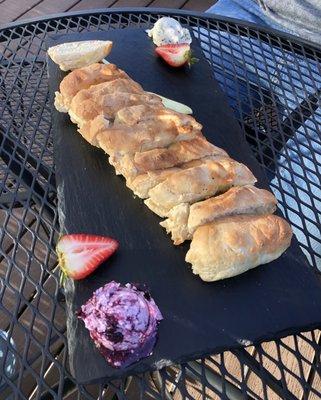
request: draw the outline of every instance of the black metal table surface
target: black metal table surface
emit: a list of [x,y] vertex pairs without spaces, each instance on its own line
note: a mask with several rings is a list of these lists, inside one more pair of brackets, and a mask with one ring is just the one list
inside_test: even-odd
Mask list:
[[152,9],[113,9],[55,16],[4,27],[0,32],[0,321],[0,399],[141,399],[145,398],[262,399],[321,399],[320,331],[304,332],[286,338],[231,352],[226,352],[190,363],[100,386],[79,386],[69,374],[68,367],[64,307],[64,297],[60,290],[54,246],[59,233],[52,145],[50,105],[48,94],[45,42],[48,34],[119,29],[134,27],[149,28],[161,15],[171,15],[190,28],[201,44],[215,76],[226,93],[244,134],[271,183],[271,188],[278,197],[280,206],[292,224],[311,265],[318,273],[321,207],[318,196],[321,169],[320,100],[321,76],[320,71],[321,49],[299,39],[273,31],[267,31],[248,24],[211,15]]

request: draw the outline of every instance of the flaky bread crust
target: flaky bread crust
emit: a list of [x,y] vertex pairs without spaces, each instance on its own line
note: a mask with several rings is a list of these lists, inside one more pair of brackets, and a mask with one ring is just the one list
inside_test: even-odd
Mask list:
[[210,282],[234,276],[242,273],[259,265],[267,263],[279,257],[290,246],[292,235],[292,230],[287,221],[280,217],[273,215],[251,216],[248,215],[244,216],[235,216],[201,226],[194,233],[190,248],[186,255],[186,261],[192,264],[193,273],[199,275],[202,280]]
[[179,166],[185,163],[193,160],[202,158],[207,156],[216,155],[223,157],[227,157],[227,153],[223,150],[211,144],[200,134],[195,139],[180,141],[172,144],[168,147],[155,149],[143,152],[138,152],[134,154],[120,154],[116,155],[110,161],[114,166],[117,172],[118,173],[124,175],[127,179],[131,178],[132,179],[139,174],[143,174],[149,171],[159,170]]
[[[165,123],[170,123],[174,126],[179,127],[183,130],[184,129],[188,130],[192,129],[196,131],[201,131],[202,125],[196,121],[194,117],[190,115],[183,114],[167,108],[166,109],[161,101],[162,107],[155,108],[155,105],[146,103],[145,104],[135,105],[131,107],[126,107],[122,109],[116,114],[114,122],[115,126],[121,126],[125,125],[130,126],[134,126],[140,122],[145,121],[154,121],[155,119],[159,121],[163,121]],[[157,96],[160,100],[160,97],[156,95],[152,94],[152,96]]]
[[97,95],[94,93],[87,97],[88,91],[92,92],[91,88],[89,89],[85,89],[77,93],[71,101],[69,111],[73,115],[76,120],[78,125],[82,126],[85,122],[90,121],[97,117],[98,115],[102,115],[106,118],[111,119],[113,122],[116,113],[123,108],[141,104],[149,104],[157,108],[162,106],[161,100],[158,96],[149,94],[145,92],[135,93],[114,91],[103,95]]
[[129,78],[125,72],[117,68],[117,66],[113,64],[107,64],[95,63],[88,66],[70,72],[60,83],[60,96],[56,97],[55,104],[58,102],[59,111],[63,109],[67,113],[72,99],[79,91],[90,87],[90,86],[120,78]]
[[255,183],[256,179],[252,173],[245,165],[228,158],[217,160],[206,160],[200,165],[175,173],[149,191],[149,200],[146,204],[152,204],[154,213],[158,206],[160,211],[156,214],[166,217],[171,208],[181,203],[192,203],[214,195],[219,192],[223,192],[234,186],[241,186]]
[[126,182],[127,187],[133,191],[135,195],[143,199],[147,197],[149,190],[161,182],[174,173],[180,171],[180,169],[175,167],[167,169],[152,171],[148,172],[144,174],[140,175],[133,179],[127,179]]
[[206,223],[214,221],[216,219],[232,215],[249,214],[271,214],[275,212],[277,203],[275,196],[270,192],[266,190],[257,188],[252,185],[248,185],[240,187],[234,187],[219,196],[210,198],[201,202],[198,202],[191,205],[188,221],[188,230],[192,235],[197,227]]
[[[134,106],[124,108],[119,110],[115,116],[114,124],[117,126],[120,125],[134,126],[135,125],[142,120],[148,119],[152,115],[153,115],[155,111],[155,107],[153,107],[147,104],[142,104]],[[165,107],[162,105],[162,110]]]
[[136,176],[147,172],[169,168],[176,167],[188,162],[209,156],[214,156],[227,157],[227,153],[207,141],[201,133],[195,139],[187,140],[183,140],[172,144],[168,147],[150,150],[133,154],[117,154],[112,158],[111,163],[115,168],[118,174],[124,175],[128,179],[132,179]]
[[[78,131],[83,137],[86,140],[91,144],[95,146],[100,147],[96,137],[103,132],[110,128],[110,124],[109,120],[100,115],[93,120],[85,123],[78,129]],[[70,116],[73,121],[73,117],[71,113]]]
[[117,112],[122,109],[128,107],[141,104],[149,104],[155,108],[163,107],[163,104],[159,96],[144,92],[140,86],[130,79],[115,79],[115,80],[92,86],[88,89],[80,90],[73,98],[70,104],[69,113],[71,112],[77,116],[77,122],[80,126],[86,121],[94,119],[97,115],[101,114],[108,118],[113,120]]
[[[95,144],[95,142],[109,155],[117,153],[132,153],[149,150],[160,147],[165,147],[177,141],[191,139],[195,138],[200,132],[194,129],[193,121],[188,121],[184,119],[185,122],[175,124],[172,120],[162,118],[162,113],[160,109],[155,109],[155,119],[142,120],[134,126],[114,126],[105,130],[101,128],[106,124],[105,119],[102,115],[98,115],[95,119],[82,125],[80,129],[81,134],[89,141]],[[109,161],[114,164],[117,170],[116,164],[117,158],[115,157]]]
[[[118,152],[129,153],[134,153],[138,151],[142,151],[152,149],[158,147],[166,146],[180,139],[180,135],[177,131],[164,127],[160,124],[151,124],[148,122],[143,122],[134,128],[128,127],[119,128],[113,127],[98,134],[96,137],[98,144],[107,154],[111,155]],[[195,134],[190,131],[191,136]],[[111,163],[114,164],[113,159],[111,159]]]
[[144,93],[143,88],[136,82],[129,78],[120,78],[109,81],[100,83],[100,84],[93,85],[88,88],[80,90],[73,98],[69,107],[75,112],[79,104],[84,104],[84,106],[90,106],[90,109],[94,107],[97,102],[97,106],[102,103],[104,96],[116,93],[129,93],[140,94]]
[[[143,174],[138,175],[133,178],[126,179],[127,185],[132,191],[133,189],[134,194],[141,198],[146,199],[148,196],[149,190],[157,185],[173,174],[186,169],[200,165],[209,159],[220,159],[220,156],[209,156],[197,160],[193,160],[176,167],[167,168],[161,170],[149,171]],[[157,214],[158,213],[149,205],[149,198],[145,203],[151,209]]]
[[251,185],[247,185],[240,187],[235,187],[231,188],[226,192],[218,196],[207,199],[203,201],[194,203],[190,206],[186,204],[181,204],[172,208],[168,214],[168,218],[164,221],[160,223],[166,230],[170,234],[175,245],[181,244],[186,240],[190,240],[195,230],[200,226],[226,216],[249,214],[257,215],[264,214],[271,214],[275,212],[277,201],[274,195],[266,190],[257,188]]
[[201,136],[189,141],[182,141],[172,144],[170,147],[161,149],[155,149],[148,152],[138,153],[134,157],[135,166],[140,172],[144,172],[150,170],[169,168],[178,165],[197,159],[212,155],[218,155],[222,157],[228,157],[228,154],[223,149],[219,148],[208,142],[204,136]]
[[190,211],[190,204],[186,203],[182,203],[172,208],[170,211],[169,211],[165,220],[160,222],[160,225],[165,228],[167,233],[171,235],[171,239],[176,246],[182,243],[186,240],[191,240],[192,236],[188,230],[188,219]]

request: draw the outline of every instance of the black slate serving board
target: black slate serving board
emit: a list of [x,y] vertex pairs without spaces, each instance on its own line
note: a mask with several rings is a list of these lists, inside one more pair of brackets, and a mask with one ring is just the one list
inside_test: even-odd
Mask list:
[[[177,247],[173,246],[170,238],[158,224],[160,219],[126,188],[123,178],[115,175],[114,170],[108,163],[106,155],[100,150],[91,146],[80,136],[66,114],[58,113],[53,108],[54,145],[61,229],[63,233],[86,233],[113,236],[119,240],[121,249],[86,280],[75,282],[68,281],[66,288],[68,336],[71,372],[80,383],[104,382],[108,379],[159,368],[216,352],[286,335],[305,328],[321,327],[321,289],[319,280],[309,266],[294,237],[290,248],[278,260],[234,278],[214,283],[205,283],[191,273],[190,266],[183,260],[189,244]],[[267,187],[260,169],[247,144],[219,86],[212,76],[210,68],[197,45],[193,45],[199,63],[190,70],[172,70],[154,56],[154,46],[142,30],[127,30],[54,36],[50,41],[49,46],[67,41],[95,39],[110,39],[114,41],[114,47],[108,60],[115,63],[146,89],[185,103],[192,107],[195,116],[204,126],[204,133],[210,141],[228,151],[230,156],[248,165],[258,178],[258,186]],[[114,369],[108,365],[93,344],[82,322],[74,314],[91,295],[93,291],[110,280],[147,284],[164,317],[159,327],[159,338],[152,355],[125,369]],[[48,60],[51,98],[64,75],[55,64]]]

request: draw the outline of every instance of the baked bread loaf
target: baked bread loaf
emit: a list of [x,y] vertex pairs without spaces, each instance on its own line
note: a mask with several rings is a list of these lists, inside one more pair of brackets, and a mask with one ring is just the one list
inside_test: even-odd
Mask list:
[[193,203],[214,195],[220,192],[224,192],[233,186],[241,186],[255,183],[256,179],[250,170],[243,164],[228,158],[216,160],[204,160],[202,164],[176,173],[172,175],[149,191],[149,198],[144,202],[152,211],[162,217],[166,217],[171,209],[175,206],[181,203]]
[[58,111],[69,112],[72,121],[78,124],[78,131],[89,143],[102,149],[108,154],[110,164],[114,166],[117,174],[125,176],[127,186],[138,196],[144,199],[147,206],[158,215],[167,219],[160,223],[172,236],[175,245],[189,239],[193,239],[185,260],[191,263],[193,272],[206,281],[213,281],[233,276],[275,259],[290,245],[292,230],[286,221],[272,214],[276,208],[276,199],[270,192],[253,187],[257,179],[246,166],[230,158],[226,152],[208,142],[201,132],[202,126],[189,114],[191,110],[180,104],[176,104],[156,94],[145,92],[141,86],[129,78],[127,74],[112,64],[100,64],[96,63],[73,71],[63,79],[60,85],[60,92],[56,93],[55,105]]
[[53,61],[58,64],[61,70],[66,71],[84,67],[94,63],[100,62],[103,59],[110,53],[113,43],[110,41],[91,40],[87,41],[83,41],[64,43],[48,48],[48,54]]
[[117,68],[117,66],[113,64],[107,64],[95,63],[88,66],[70,72],[61,82],[59,87],[60,91],[55,93],[55,102],[54,104],[56,109],[61,112],[67,112],[69,108],[72,99],[80,90],[89,88],[90,86],[120,78],[129,78],[125,72]]
[[249,214],[255,215],[266,214],[271,214],[275,212],[277,201],[274,195],[270,192],[266,190],[257,188],[251,185],[237,187],[232,187],[226,192],[222,194],[191,205],[184,203],[178,205],[172,208],[168,214],[168,218],[159,224],[166,228],[167,233],[171,233],[172,239],[175,245],[180,244],[186,240],[192,239],[192,235],[198,227],[205,224],[227,216]]
[[193,273],[199,275],[202,280],[210,282],[234,276],[242,273],[261,264],[265,264],[277,258],[289,247],[292,236],[292,230],[288,222],[282,218],[275,215],[264,215],[256,216],[244,215],[242,216],[233,216],[198,227],[194,233],[190,248],[186,255],[185,260],[192,264]]

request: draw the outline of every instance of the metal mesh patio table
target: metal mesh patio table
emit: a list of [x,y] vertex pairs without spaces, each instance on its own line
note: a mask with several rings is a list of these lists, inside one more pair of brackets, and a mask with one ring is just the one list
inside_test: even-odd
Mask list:
[[186,399],[202,398],[207,399],[321,399],[320,331],[304,332],[271,342],[219,354],[159,371],[101,385],[84,386],[77,384],[68,371],[68,353],[66,335],[64,294],[60,288],[57,264],[54,248],[59,232],[51,124],[51,106],[49,99],[46,59],[46,39],[48,35],[139,27],[147,30],[160,16],[171,15],[189,27],[200,44],[217,80],[226,94],[244,135],[265,173],[286,217],[292,224],[311,266],[318,273],[321,255],[319,251],[321,243],[320,226],[321,205],[318,196],[321,178],[320,90],[321,86],[321,49],[297,38],[274,31],[269,31],[235,20],[223,19],[213,15],[154,9],[110,9],[53,16],[5,27],[0,30],[0,258],[0,351],[0,399]]

